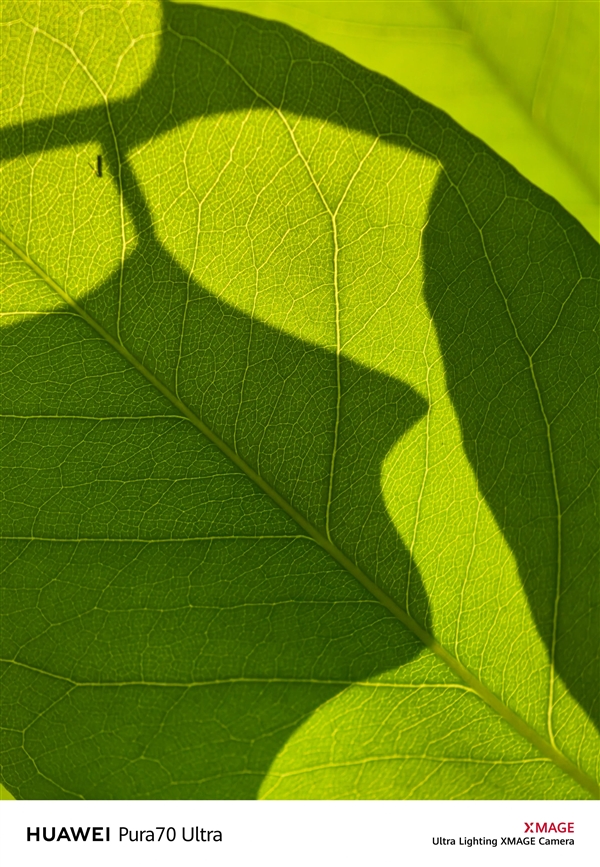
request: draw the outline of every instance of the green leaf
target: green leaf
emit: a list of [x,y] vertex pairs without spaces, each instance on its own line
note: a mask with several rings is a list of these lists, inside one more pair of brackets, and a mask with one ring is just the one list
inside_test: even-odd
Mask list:
[[532,182],[554,197],[599,240],[600,220],[598,173],[599,89],[598,58],[600,25],[598,3],[585,0],[373,0],[237,0],[209,0],[211,6],[248,12],[291,25],[373,70],[383,74],[450,114],[458,123],[482,139]]
[[3,601],[4,783],[20,798],[586,798],[597,794],[597,539],[594,508],[597,244],[568,213],[447,116],[389,81],[285,26],[230,12],[176,4],[54,6],[45,2],[5,8],[6,62],[24,73],[10,81],[2,143],[4,210],[2,214],[4,415]]

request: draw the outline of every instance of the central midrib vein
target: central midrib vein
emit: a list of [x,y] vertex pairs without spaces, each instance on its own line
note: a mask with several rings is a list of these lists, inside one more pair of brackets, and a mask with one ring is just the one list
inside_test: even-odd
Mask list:
[[514,729],[592,795],[600,798],[600,787],[587,775],[508,707],[474,675],[440,644],[413,618],[379,587],[325,535],[316,528],[231,448],[222,440],[157,377],[142,364],[123,344],[118,341],[14,242],[0,231],[0,239],[67,304],[181,412],[189,421],[278,506],[287,514],[323,549],[354,577],[383,605],[455,673],[487,704]]

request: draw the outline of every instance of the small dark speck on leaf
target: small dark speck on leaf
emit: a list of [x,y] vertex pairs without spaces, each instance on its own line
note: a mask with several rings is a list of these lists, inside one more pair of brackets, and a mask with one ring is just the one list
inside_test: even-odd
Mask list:
[[88,164],[92,170],[98,177],[102,177],[102,156],[98,154],[97,158],[96,169],[92,164]]

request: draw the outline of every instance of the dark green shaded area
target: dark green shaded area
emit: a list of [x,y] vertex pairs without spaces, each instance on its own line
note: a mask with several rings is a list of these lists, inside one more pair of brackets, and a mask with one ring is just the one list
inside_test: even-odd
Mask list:
[[300,721],[351,682],[404,662],[420,650],[417,640],[399,629],[397,621],[309,540],[240,540],[235,542],[131,543],[12,543],[3,555],[16,561],[4,599],[18,612],[3,628],[7,645],[14,641],[28,665],[57,673],[55,678],[21,666],[5,666],[2,689],[13,698],[12,708],[6,707],[5,779],[19,797],[154,798],[253,798],[273,759]]
[[[451,396],[461,424],[464,446],[483,493],[516,558],[520,574],[539,632],[550,650],[553,643],[556,592],[559,596],[555,653],[556,668],[575,698],[599,724],[597,627],[599,598],[597,485],[598,459],[597,416],[599,349],[595,328],[600,307],[598,244],[533,188],[527,200],[522,178],[501,171],[494,159],[482,152],[469,167],[475,182],[471,199],[453,187],[446,176],[440,180],[431,203],[431,218],[425,238],[426,298],[439,335]],[[468,255],[474,262],[467,271],[460,264]],[[477,200],[477,182],[486,192]]]

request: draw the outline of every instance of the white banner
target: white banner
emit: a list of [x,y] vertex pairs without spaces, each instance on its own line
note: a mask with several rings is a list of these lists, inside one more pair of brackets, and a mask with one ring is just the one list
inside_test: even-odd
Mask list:
[[41,865],[45,867],[96,867],[198,865],[205,867],[308,867],[353,867],[405,865],[410,858],[419,858],[421,864],[466,865],[535,865],[570,864],[579,867],[593,863],[597,855],[598,804],[594,802],[534,801],[100,801],[2,801],[0,807],[2,856],[6,867]]

